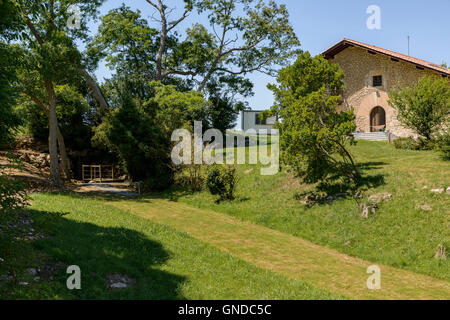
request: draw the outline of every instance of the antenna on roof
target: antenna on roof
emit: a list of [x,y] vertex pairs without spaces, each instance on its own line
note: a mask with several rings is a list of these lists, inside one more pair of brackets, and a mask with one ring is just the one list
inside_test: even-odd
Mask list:
[[410,56],[410,36],[409,35],[407,36],[408,40],[408,56]]

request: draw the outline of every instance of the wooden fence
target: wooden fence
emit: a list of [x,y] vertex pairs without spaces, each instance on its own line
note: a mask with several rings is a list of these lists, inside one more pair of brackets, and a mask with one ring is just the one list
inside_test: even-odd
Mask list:
[[82,180],[85,181],[94,181],[98,182],[114,181],[115,179],[114,170],[114,166],[112,165],[82,165]]

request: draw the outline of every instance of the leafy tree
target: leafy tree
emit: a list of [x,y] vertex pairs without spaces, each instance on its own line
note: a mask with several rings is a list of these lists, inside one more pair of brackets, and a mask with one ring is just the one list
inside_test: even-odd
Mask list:
[[[59,128],[61,133],[64,137],[65,142],[70,145],[72,150],[84,150],[90,148],[91,131],[90,124],[86,118],[91,112],[90,107],[85,97],[80,91],[78,87],[66,84],[66,85],[55,85],[56,102],[57,104],[56,110]],[[41,108],[37,108],[34,102],[29,100],[27,96],[22,96],[21,102],[16,107],[16,112],[21,114],[28,132],[32,134],[37,141],[45,142],[48,137],[48,122],[46,114]]]
[[[73,41],[77,39],[86,41],[88,37],[87,21],[96,16],[98,7],[104,0],[80,0],[76,1],[68,0],[33,1],[29,0],[13,0],[13,6],[14,25],[10,30],[16,31],[16,40],[20,40],[22,51],[21,67],[18,71],[19,75],[18,90],[29,97],[47,116],[49,121],[50,180],[55,186],[62,187],[62,181],[59,173],[58,146],[61,153],[63,170],[68,174],[67,164],[68,160],[63,137],[58,127],[56,108],[56,100],[55,85],[71,84],[77,77],[83,77],[98,98],[99,93],[94,81],[82,67],[82,58]],[[80,22],[80,28],[69,28],[67,22],[72,15],[69,9],[71,5],[77,5],[83,13],[83,18]],[[29,74],[37,82],[31,83],[25,74]],[[36,92],[45,92],[41,97],[32,94]]]
[[179,92],[174,85],[164,85],[159,82],[152,82],[148,85],[153,91],[153,97],[144,102],[142,106],[138,106],[130,95],[126,96],[119,107],[111,111],[110,115],[104,118],[103,123],[95,129],[95,134],[93,139],[94,145],[106,145],[113,152],[119,154],[124,167],[133,179],[144,181],[147,188],[160,190],[168,187],[173,181],[174,170],[171,158],[172,143],[171,138],[172,133],[176,128],[193,128],[193,121],[201,119],[207,119],[208,102],[204,100],[201,93],[193,91],[185,92]]
[[210,104],[209,119],[212,127],[219,130],[225,135],[227,129],[228,130],[234,128],[239,112],[244,110],[247,108],[247,104],[241,101],[236,96],[246,97],[253,95],[253,84],[248,79],[242,78],[228,77],[224,75],[219,77],[215,77],[211,79],[207,86],[207,92]]
[[[156,80],[162,80],[169,75],[180,75],[189,76],[198,83],[197,90],[203,91],[212,77],[217,73],[238,77],[254,71],[274,74],[274,66],[283,65],[295,54],[295,50],[299,45],[298,39],[289,23],[289,15],[284,5],[277,5],[275,1],[231,0],[220,1],[210,0],[195,1],[191,0],[185,0],[185,10],[182,16],[172,22],[168,21],[167,16],[170,9],[163,0],[154,1],[146,0],[160,16],[160,43],[157,56],[157,67]],[[185,40],[181,42],[176,50],[170,51],[166,50],[168,37],[175,29],[194,9],[208,17],[213,33],[209,32],[203,25],[196,24],[186,30],[187,35]]]
[[174,85],[165,85],[155,81],[150,84],[154,91],[154,97],[149,99],[143,106],[147,113],[154,116],[166,139],[170,140],[173,131],[180,128],[189,127],[193,127],[193,121],[202,121],[204,129],[209,128],[208,117],[208,103],[203,97],[201,93],[195,91],[179,92]]
[[27,194],[25,190],[26,186],[24,182],[19,180],[13,179],[10,175],[9,170],[20,167],[20,162],[11,154],[7,154],[5,155],[8,160],[8,164],[0,164],[0,214],[8,210],[13,210],[27,205]]
[[3,146],[7,144],[11,141],[11,131],[19,124],[19,120],[16,114],[14,114],[12,107],[17,96],[12,87],[12,83],[16,80],[15,71],[18,61],[15,56],[15,46],[9,45],[8,46],[7,41],[13,38],[17,27],[15,22],[17,14],[14,8],[13,2],[8,0],[2,0],[0,3],[0,11],[2,16],[0,22],[0,115],[2,120],[0,122],[0,146]]
[[16,96],[11,84],[15,79],[15,62],[14,56],[10,54],[13,52],[14,48],[4,43],[0,43],[0,115],[2,120],[0,122],[0,147],[8,144],[11,140],[11,135],[12,131],[20,122],[20,120],[14,112],[12,107],[15,102]]
[[426,76],[422,78],[413,86],[400,89],[395,89],[390,92],[389,104],[397,110],[399,120],[403,125],[416,131],[419,135],[427,140],[432,140],[434,134],[439,134],[439,131],[446,127],[448,128],[450,116],[450,82],[445,78],[441,78],[434,76]]
[[172,183],[173,175],[170,165],[170,140],[164,138],[156,121],[141,108],[136,105],[132,98],[128,96],[124,100],[121,107],[113,111],[112,117],[108,125],[104,124],[106,131],[105,135],[111,148],[118,153],[124,167],[132,178],[139,181],[145,181],[148,188],[153,189],[163,189],[168,187]]
[[268,85],[275,95],[276,103],[270,113],[280,115],[283,121],[278,124],[280,131],[280,140],[283,159],[286,164],[292,167],[299,176],[303,177],[306,182],[315,182],[324,180],[331,176],[341,176],[355,182],[359,179],[360,175],[350,154],[345,145],[354,142],[352,132],[356,129],[353,111],[338,112],[338,107],[341,100],[341,93],[344,88],[343,73],[336,64],[330,64],[321,56],[311,57],[310,53],[306,52],[299,56],[294,64],[281,70],[278,76],[278,85]]
[[[88,51],[92,65],[96,65],[100,59],[105,58],[109,65],[116,73],[107,85],[114,95],[111,100],[120,102],[119,92],[132,92],[138,104],[151,96],[147,79],[152,79],[163,83],[176,85],[179,91],[197,90],[211,100],[211,120],[221,129],[233,127],[237,112],[245,106],[239,101],[239,97],[249,97],[252,93],[252,85],[247,77],[248,73],[255,71],[273,75],[276,67],[287,63],[297,50],[299,43],[289,23],[289,15],[284,5],[278,5],[273,1],[233,0],[223,1],[206,1],[184,0],[185,9],[182,15],[169,20],[169,1],[161,0],[146,0],[160,18],[158,24],[149,25],[141,16],[139,11],[135,12],[124,6],[110,11],[104,18],[97,34]],[[196,23],[187,27],[181,27],[187,16],[195,12],[208,17],[209,27]]]
[[155,77],[155,57],[158,47],[157,42],[157,30],[150,28],[146,20],[141,18],[140,10],[135,12],[123,4],[120,8],[114,9],[102,17],[98,32],[93,41],[89,43],[87,52],[89,64],[94,68],[101,59],[106,59],[107,66],[115,71],[115,75],[107,82],[109,87],[119,91],[120,92],[110,92],[109,98],[116,99],[112,103],[117,105],[117,100],[121,100],[120,95],[129,93],[137,99],[137,103],[141,104],[147,99],[151,97],[151,91],[148,85],[149,81]]

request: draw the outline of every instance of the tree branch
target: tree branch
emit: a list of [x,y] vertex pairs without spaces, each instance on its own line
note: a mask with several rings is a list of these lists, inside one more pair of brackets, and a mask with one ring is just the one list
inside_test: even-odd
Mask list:
[[99,104],[101,108],[102,112],[106,112],[108,108],[108,105],[101,91],[101,90],[97,84],[89,74],[84,70],[80,68],[77,68],[78,73],[80,73],[86,81],[86,82],[92,91],[94,95],[95,98]]
[[32,33],[35,37],[39,44],[42,45],[43,43],[43,41],[41,37],[36,29],[28,16],[25,12],[22,12],[23,16],[24,16],[25,22],[28,27]]
[[190,10],[185,10],[185,13],[184,11],[183,16],[174,22],[170,23],[172,25],[166,30],[169,32],[173,29],[187,17]]

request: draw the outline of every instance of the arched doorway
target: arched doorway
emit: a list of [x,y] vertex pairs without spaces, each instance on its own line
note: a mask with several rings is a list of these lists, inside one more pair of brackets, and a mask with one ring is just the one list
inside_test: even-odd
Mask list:
[[375,132],[384,131],[386,128],[386,115],[385,111],[382,107],[378,106],[373,109],[372,110],[370,116],[370,124],[371,132]]

